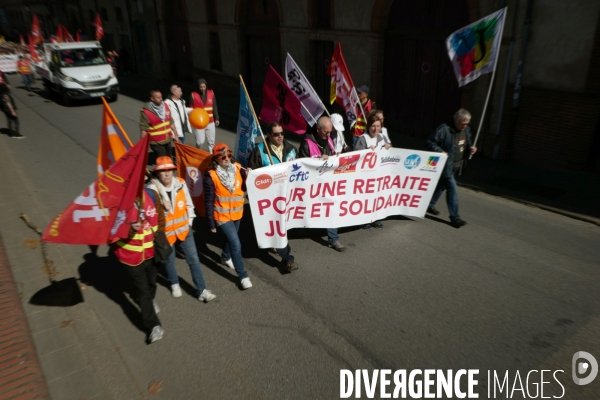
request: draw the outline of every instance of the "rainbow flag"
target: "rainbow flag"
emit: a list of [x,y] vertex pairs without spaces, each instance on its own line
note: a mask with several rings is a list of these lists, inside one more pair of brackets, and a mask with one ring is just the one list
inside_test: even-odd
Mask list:
[[446,40],[446,45],[450,59],[452,62],[459,86],[463,86],[484,74],[492,72],[495,67],[500,48],[502,32],[504,25],[506,13],[506,7],[453,33]]

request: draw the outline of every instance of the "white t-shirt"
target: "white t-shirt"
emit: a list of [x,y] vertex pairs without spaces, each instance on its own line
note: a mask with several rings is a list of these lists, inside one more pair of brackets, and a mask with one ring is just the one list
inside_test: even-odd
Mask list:
[[391,145],[391,140],[389,138],[387,128],[383,127],[382,128],[380,135],[381,134],[383,138],[385,143],[390,143]]
[[362,134],[366,140],[367,147],[370,148],[370,147],[375,145],[376,149],[380,149],[384,147],[385,141],[383,140],[379,141],[379,145],[378,142],[378,138],[382,136],[383,135],[379,134],[375,138],[371,138],[370,135],[366,134]]

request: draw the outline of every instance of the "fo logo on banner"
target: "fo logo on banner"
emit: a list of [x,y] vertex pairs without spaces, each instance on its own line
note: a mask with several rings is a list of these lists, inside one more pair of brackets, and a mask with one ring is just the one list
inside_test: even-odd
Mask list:
[[255,184],[256,188],[262,190],[266,189],[270,187],[273,181],[272,177],[267,174],[263,174],[258,176],[255,180]]

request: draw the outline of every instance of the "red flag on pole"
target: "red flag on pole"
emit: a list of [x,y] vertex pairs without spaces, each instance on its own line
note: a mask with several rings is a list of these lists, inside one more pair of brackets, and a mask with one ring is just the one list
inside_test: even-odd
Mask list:
[[41,240],[52,243],[99,245],[111,243],[129,236],[130,223],[138,220],[138,213],[134,203],[142,194],[148,154],[149,135],[146,135],[128,152],[87,188],[60,214],[47,226]]
[[342,54],[341,44],[338,42],[333,54],[331,62],[328,71],[331,76],[330,93],[330,99],[331,105],[335,101],[344,108],[346,115],[351,126],[355,123],[356,119],[357,107],[360,103],[350,74]]
[[96,16],[93,26],[95,26],[96,32],[95,37],[96,35],[96,40],[100,40],[104,37],[104,32],[102,23],[101,18],[99,13],[97,13]]
[[196,213],[202,216],[206,215],[204,202],[203,181],[203,177],[206,171],[209,167],[211,163],[211,154],[203,150],[197,149],[194,147],[175,142],[175,147],[178,164],[177,163],[178,176],[185,180],[188,189],[195,207]]
[[60,43],[63,42],[74,42],[73,38],[64,25],[60,24],[59,24],[57,28],[56,35],[56,41]]
[[41,62],[41,60],[39,58],[34,45],[32,35],[30,35],[32,34],[28,35],[29,45],[29,50],[32,61],[37,62]]
[[41,44],[43,43],[43,36],[39,23],[38,19],[36,15],[33,15],[31,30],[31,35],[34,41],[33,42],[34,45]]
[[100,142],[97,161],[97,172],[99,178],[112,165],[131,149],[132,144],[128,136],[109,106],[104,97],[102,97],[103,105],[103,120],[100,138]]
[[306,122],[301,112],[301,102],[288,86],[281,76],[277,73],[273,67],[269,66],[263,89],[263,103],[259,119],[268,123],[275,121],[279,122],[283,128],[300,134],[306,132]]

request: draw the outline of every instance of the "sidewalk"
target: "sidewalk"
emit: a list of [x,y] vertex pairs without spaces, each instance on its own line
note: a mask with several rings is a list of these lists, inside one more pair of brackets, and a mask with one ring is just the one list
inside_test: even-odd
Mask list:
[[[573,218],[600,225],[600,184],[600,175],[587,172],[572,173],[547,171],[521,166],[515,163],[498,161],[482,156],[476,155],[458,180],[460,186],[502,197],[541,208]],[[122,93],[146,102],[150,86],[160,89],[166,95],[172,82],[161,81],[138,75],[119,76]],[[239,96],[226,95],[215,88],[221,122],[221,128],[235,131],[237,124],[239,101]],[[425,150],[425,140],[391,132],[390,137],[395,147]],[[195,86],[190,82],[176,82],[182,88],[186,100]],[[288,139],[294,143],[302,139],[300,135],[289,135]],[[260,109],[260,104],[254,104],[258,113]]]
[[8,260],[2,238],[0,237],[0,371],[0,399],[50,399],[48,389],[36,351],[21,301]]

